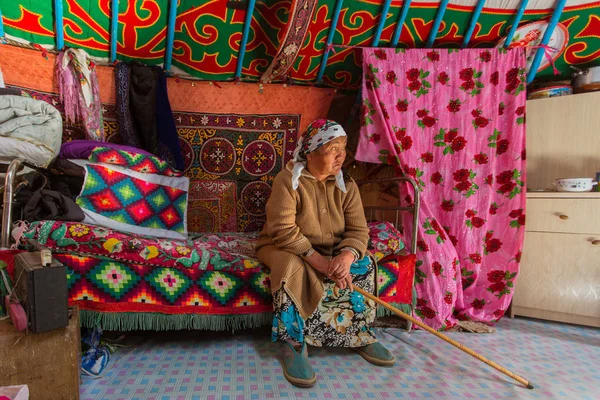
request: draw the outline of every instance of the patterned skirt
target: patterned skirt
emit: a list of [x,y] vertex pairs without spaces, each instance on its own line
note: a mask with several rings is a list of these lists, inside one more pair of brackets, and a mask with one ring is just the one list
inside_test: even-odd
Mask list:
[[[371,327],[376,315],[376,303],[357,292],[346,289],[342,290],[337,287],[333,281],[327,279],[324,283],[324,294],[317,307],[310,317],[306,321],[301,317],[290,297],[285,293],[285,284],[273,294],[274,302],[274,313],[272,331],[272,340],[292,340],[318,347],[358,347],[377,342],[374,332]],[[369,256],[364,258],[352,264],[350,271],[354,285],[370,293],[374,293],[375,279],[375,264]]]

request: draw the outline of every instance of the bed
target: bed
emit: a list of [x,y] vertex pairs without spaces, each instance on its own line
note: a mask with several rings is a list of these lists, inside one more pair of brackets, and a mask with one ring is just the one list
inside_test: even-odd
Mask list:
[[[272,303],[268,269],[257,260],[253,248],[258,233],[190,233],[187,240],[179,240],[137,235],[79,222],[53,221],[30,221],[20,238],[23,245],[32,242],[52,250],[54,258],[66,266],[69,304],[80,308],[82,325],[88,327],[98,326],[105,330],[176,330],[189,329],[234,330],[257,327],[272,324]],[[419,200],[415,182],[407,177],[359,181],[370,229],[369,249],[378,261],[377,279],[378,295],[411,315],[414,304],[414,283],[416,243],[416,229],[411,229],[412,237],[407,241],[402,235],[402,220],[418,221]],[[2,247],[8,247],[11,221],[19,218],[11,214],[11,199],[16,172],[24,160],[14,160],[8,168],[5,185],[2,234]],[[378,190],[397,191],[400,183],[413,186],[415,201],[408,207],[376,204]],[[412,213],[412,218],[402,218],[402,212]]]

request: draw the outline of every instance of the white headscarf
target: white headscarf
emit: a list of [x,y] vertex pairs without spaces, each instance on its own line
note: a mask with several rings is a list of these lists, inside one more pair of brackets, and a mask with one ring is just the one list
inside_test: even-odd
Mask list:
[[[299,139],[293,156],[292,187],[295,191],[299,185],[299,180],[302,170],[306,168],[306,155],[316,150],[325,144],[339,137],[343,137],[347,136],[343,128],[337,122],[323,119],[313,121]],[[336,175],[336,186],[346,194],[346,189],[342,171]]]

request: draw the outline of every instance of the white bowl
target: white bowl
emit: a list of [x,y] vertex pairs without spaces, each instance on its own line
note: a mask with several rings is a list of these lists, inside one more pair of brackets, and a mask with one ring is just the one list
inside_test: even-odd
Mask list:
[[555,185],[558,191],[567,192],[588,192],[592,190],[593,186],[597,184],[592,178],[574,178],[570,179],[555,179]]

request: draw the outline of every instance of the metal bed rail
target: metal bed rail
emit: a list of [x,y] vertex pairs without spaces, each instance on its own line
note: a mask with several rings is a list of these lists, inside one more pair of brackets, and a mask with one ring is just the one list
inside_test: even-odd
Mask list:
[[412,213],[412,227],[410,248],[411,254],[416,254],[417,247],[418,216],[420,208],[420,192],[417,183],[411,177],[405,176],[396,177],[377,179],[357,180],[356,182],[359,188],[369,185],[376,184],[389,186],[393,187],[398,186],[402,183],[407,183],[413,187],[413,204],[409,206],[401,206],[399,197],[397,206],[382,205],[368,205],[364,207],[366,216],[369,221],[373,221],[377,211],[395,211],[395,227],[401,229],[400,211],[407,211]]
[[2,214],[2,229],[0,241],[0,248],[5,249],[10,247],[10,238],[12,222],[12,217],[13,197],[16,191],[17,173],[24,164],[25,160],[21,158],[18,158],[11,161],[8,167],[5,175],[4,186]]
[[[410,249],[411,254],[416,254],[417,250],[417,245],[418,219],[420,207],[420,192],[416,181],[410,177],[406,176],[400,176],[396,177],[377,179],[356,180],[359,190],[367,185],[377,184],[381,186],[385,186],[384,193],[391,188],[395,188],[398,190],[397,205],[376,205],[364,207],[367,220],[374,221],[376,212],[380,211],[384,212],[389,211],[395,212],[395,227],[400,230],[402,229],[400,215],[400,211],[407,211],[412,213],[412,227]],[[411,206],[400,206],[400,184],[407,183],[413,188],[413,201]],[[414,285],[415,281],[413,276],[412,288],[413,300],[410,305],[410,310],[409,314],[412,315],[415,307],[414,301],[414,296],[415,290]],[[412,329],[412,322],[406,321],[406,329],[409,333]],[[376,272],[375,282],[378,282],[377,271]],[[361,195],[365,194],[361,190]]]

